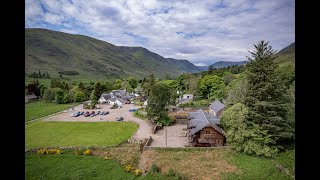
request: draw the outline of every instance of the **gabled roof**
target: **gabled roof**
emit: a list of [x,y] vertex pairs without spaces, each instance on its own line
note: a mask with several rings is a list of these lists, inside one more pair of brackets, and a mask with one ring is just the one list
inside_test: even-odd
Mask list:
[[114,102],[119,98],[110,98],[109,101]]
[[192,118],[189,122],[187,126],[188,128],[192,128],[190,130],[191,135],[193,135],[201,130],[206,127],[211,127],[215,129],[217,131],[224,136],[226,136],[224,132],[221,128],[216,125],[214,119],[212,119],[208,120],[204,113],[202,109],[199,109],[199,110],[195,112],[191,112],[189,113],[191,118]]
[[212,104],[211,102],[210,108],[214,111],[217,112],[224,108],[225,107],[223,103],[222,104],[219,100],[215,100]]
[[116,99],[122,103],[124,102],[123,99],[119,98]]
[[121,98],[124,100],[127,100],[133,98],[135,96],[127,95]]
[[114,95],[118,95],[122,96],[126,95],[126,90],[113,90],[112,93],[116,94]]
[[102,94],[101,97],[102,97],[106,100],[110,99],[111,98],[110,94]]
[[219,117],[212,115],[214,114],[210,114],[204,113],[208,121],[211,121],[215,123],[213,124],[220,125],[220,119],[217,118]]
[[119,101],[122,103],[125,102],[120,98],[112,98],[110,99],[109,100],[109,101],[114,102],[118,100]]

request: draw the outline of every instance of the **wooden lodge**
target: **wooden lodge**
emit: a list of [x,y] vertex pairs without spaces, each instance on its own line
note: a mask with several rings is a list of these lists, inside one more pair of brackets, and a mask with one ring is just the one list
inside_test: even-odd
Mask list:
[[224,145],[226,141],[226,137],[225,133],[220,127],[220,116],[219,118],[214,114],[209,113],[211,114],[206,113],[201,109],[197,110],[199,111],[194,112],[190,112],[189,115],[191,119],[188,123],[187,126],[189,132],[188,133],[189,143],[190,143],[195,147],[201,147],[220,146],[224,146]]

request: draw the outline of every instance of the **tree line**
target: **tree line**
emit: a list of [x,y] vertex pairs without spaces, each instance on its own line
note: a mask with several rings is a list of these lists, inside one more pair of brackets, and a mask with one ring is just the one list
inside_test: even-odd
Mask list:
[[35,78],[39,78],[50,79],[51,78],[48,72],[43,72],[42,74],[40,70],[37,71],[39,72],[33,72],[29,74],[28,73],[28,77]]

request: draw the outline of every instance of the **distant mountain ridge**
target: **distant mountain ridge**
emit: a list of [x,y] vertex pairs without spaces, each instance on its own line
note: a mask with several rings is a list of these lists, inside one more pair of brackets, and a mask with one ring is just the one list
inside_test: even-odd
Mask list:
[[77,35],[45,29],[33,28],[25,28],[25,69],[26,73],[36,72],[40,69],[42,73],[48,71],[50,75],[56,75],[60,71],[75,71],[79,73],[79,75],[73,77],[80,79],[96,79],[119,78],[132,76],[138,78],[146,77],[153,73],[157,77],[163,77],[168,73],[171,77],[175,77],[183,73],[195,73],[201,71],[198,67],[186,60],[179,60],[171,58],[165,58],[142,47],[134,47],[116,46],[112,44],[83,35]]
[[247,61],[241,61],[237,62],[231,61],[217,61],[219,62],[214,62],[216,63],[212,64],[214,68],[222,68],[230,66],[235,66],[233,65],[238,66],[243,65],[249,62]]

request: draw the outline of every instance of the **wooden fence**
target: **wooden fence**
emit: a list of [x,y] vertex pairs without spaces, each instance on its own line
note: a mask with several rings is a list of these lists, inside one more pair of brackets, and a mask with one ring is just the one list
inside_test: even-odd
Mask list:
[[145,145],[143,149],[144,149],[145,152],[147,150],[150,149],[150,146],[152,142],[152,137],[150,136]]

